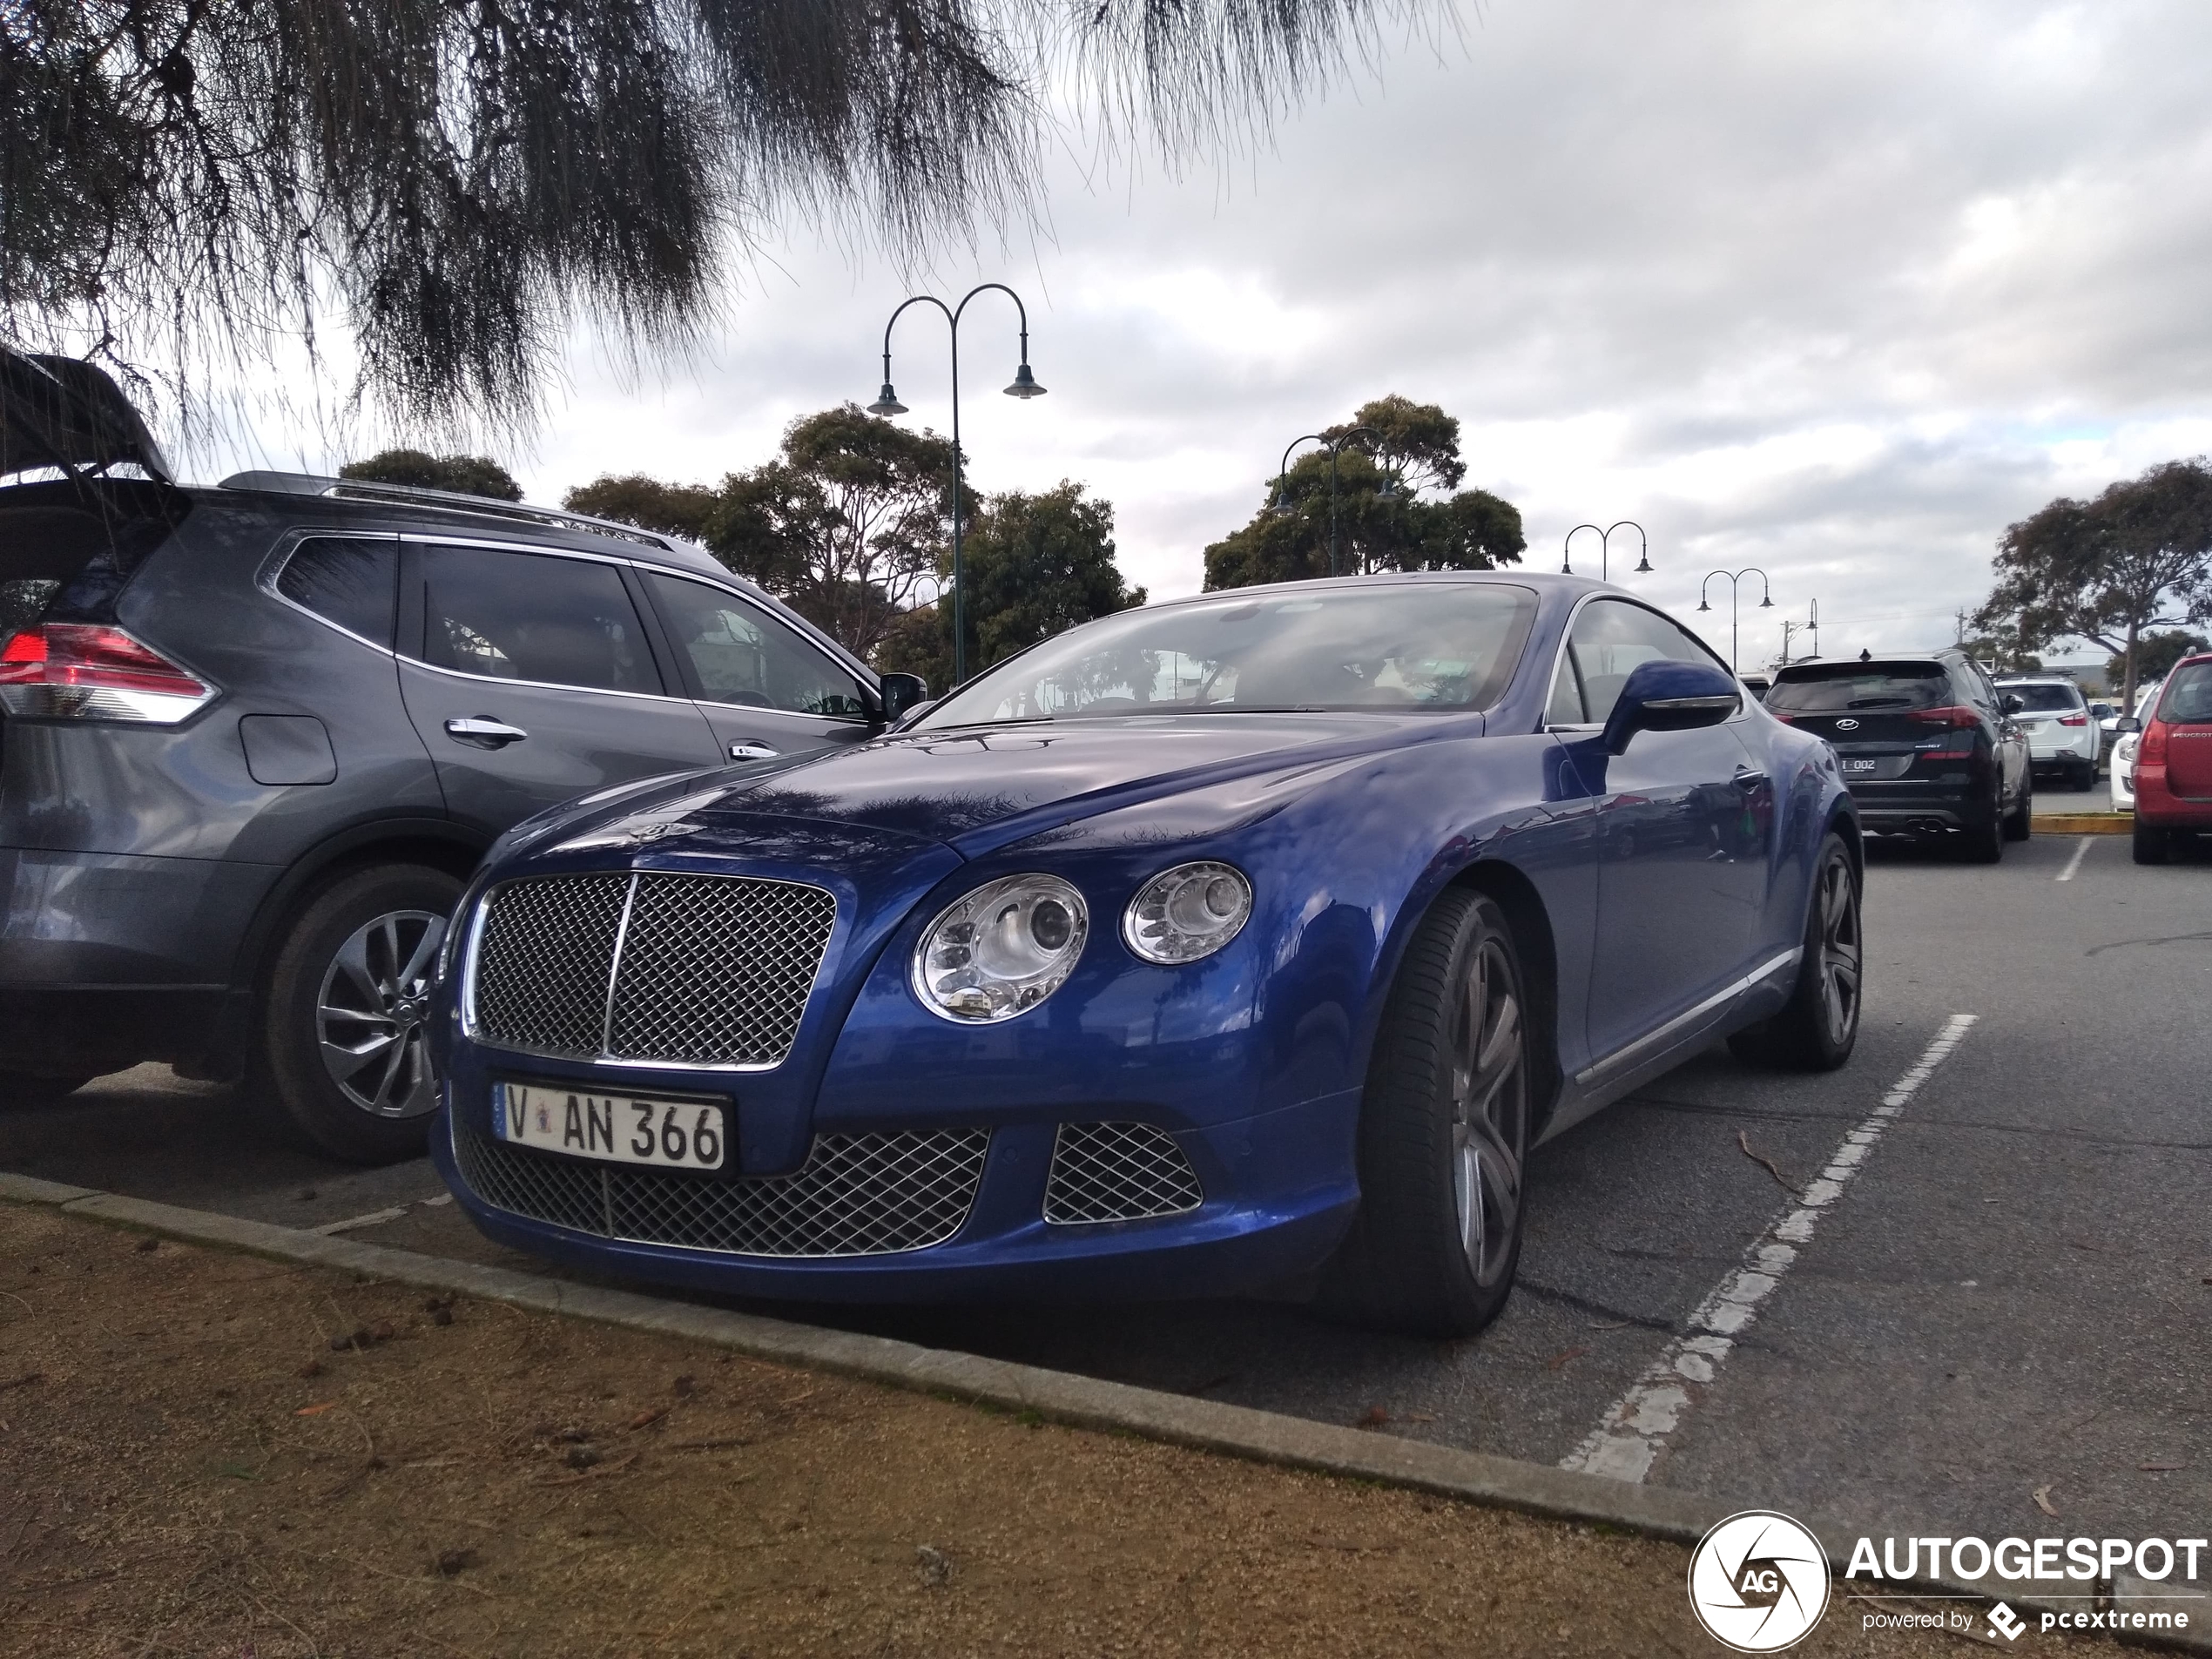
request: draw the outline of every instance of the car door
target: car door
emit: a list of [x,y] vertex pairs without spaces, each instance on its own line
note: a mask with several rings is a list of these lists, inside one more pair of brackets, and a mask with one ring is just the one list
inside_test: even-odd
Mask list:
[[638,575],[691,695],[712,729],[721,755],[728,759],[765,759],[859,741],[875,730],[869,700],[856,675],[765,607],[718,583],[639,568]]
[[1989,720],[1996,751],[1999,795],[1998,810],[2001,813],[2029,787],[2031,757],[2026,726],[2008,714],[2004,706],[2004,698],[1973,659],[1962,656],[1951,660],[1952,675],[1964,701],[1982,712]]
[[617,560],[519,548],[423,540],[405,548],[401,685],[408,715],[433,757],[448,813],[490,833],[546,806],[630,779],[718,764],[716,735],[696,705],[664,682]]
[[1771,785],[1737,732],[1747,713],[1719,725],[1688,731],[1638,732],[1621,755],[1608,755],[1598,735],[1630,671],[1644,661],[1664,659],[1718,664],[1696,639],[1665,616],[1630,601],[1602,596],[1585,602],[1572,623],[1554,689],[1549,723],[1567,741],[1584,784],[1596,799],[1599,864],[1596,929],[1587,1016],[1590,1051],[1600,1062],[1716,997],[1744,973],[1766,887],[1766,833]]

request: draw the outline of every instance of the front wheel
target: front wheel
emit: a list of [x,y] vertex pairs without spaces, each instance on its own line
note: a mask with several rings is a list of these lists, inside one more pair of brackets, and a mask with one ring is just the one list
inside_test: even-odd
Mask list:
[[1842,837],[1831,832],[1824,840],[1816,867],[1814,891],[1797,977],[1790,1000],[1773,1017],[1730,1036],[1730,1048],[1739,1057],[1792,1070],[1823,1071],[1841,1068],[1854,1049],[1859,1025],[1864,966],[1860,884],[1858,871]]
[[384,1163],[421,1155],[428,1118],[438,1103],[439,1082],[428,1050],[431,979],[440,944],[462,883],[446,872],[415,864],[365,869],[335,881],[303,908],[283,941],[270,982],[261,1041],[266,1082],[281,1120],[325,1152],[356,1163]]
[[1404,1333],[1448,1338],[1471,1335],[1494,1319],[1505,1305],[1514,1278],[1524,1227],[1524,1170],[1531,1112],[1530,1033],[1524,977],[1509,923],[1495,900],[1471,890],[1444,894],[1420,923],[1391,992],[1367,1078],[1359,1129],[1359,1214],[1323,1278],[1322,1302],[1345,1317]]

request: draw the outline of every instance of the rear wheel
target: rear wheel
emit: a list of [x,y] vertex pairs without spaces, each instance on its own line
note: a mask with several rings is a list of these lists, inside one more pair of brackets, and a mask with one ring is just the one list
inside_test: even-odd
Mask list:
[[2165,828],[2147,825],[2138,817],[2133,827],[2133,860],[2139,865],[2161,865],[2168,862],[2171,847],[2171,833]]
[[0,1109],[10,1107],[35,1107],[59,1102],[92,1080],[90,1076],[79,1076],[56,1077],[9,1070],[0,1070]]
[[2000,812],[1993,808],[1991,816],[1985,823],[1969,827],[1963,832],[1959,845],[1959,853],[1968,862],[1995,863],[2002,860],[2004,839],[2004,818]]
[[2078,762],[2072,771],[2070,781],[2072,788],[2085,792],[2094,790],[2097,779],[2097,763],[2094,759]]
[[1797,981],[1789,1002],[1771,1018],[1730,1036],[1730,1049],[1741,1058],[1791,1069],[1820,1071],[1841,1068],[1853,1050],[1859,1025],[1863,968],[1860,885],[1858,872],[1842,837],[1831,833],[1824,841],[1816,867],[1814,891]]
[[1455,889],[1440,899],[1419,926],[1391,994],[1369,1073],[1359,1123],[1360,1209],[1351,1231],[1324,1274],[1324,1305],[1361,1322],[1413,1334],[1448,1338],[1474,1334],[1497,1315],[1509,1294],[1524,1230],[1523,1177],[1531,1101],[1527,1005],[1518,952],[1503,910],[1486,894]]
[[428,1048],[431,977],[444,928],[462,884],[446,872],[421,865],[374,867],[341,879],[317,895],[297,916],[277,957],[265,1015],[262,1043],[266,1089],[282,1120],[325,1152],[357,1163],[384,1163],[420,1155],[440,1089]]
[[2026,842],[2032,836],[2033,791],[2033,777],[2024,779],[2020,799],[2013,812],[2006,816],[2002,832],[2004,840],[2015,842]]

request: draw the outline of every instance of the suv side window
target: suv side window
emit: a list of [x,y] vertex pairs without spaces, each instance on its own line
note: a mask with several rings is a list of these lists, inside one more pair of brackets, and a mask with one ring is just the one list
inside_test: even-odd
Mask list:
[[614,564],[515,550],[426,543],[421,547],[426,608],[423,658],[429,665],[475,675],[604,691],[658,693],[664,691],[635,609]]
[[1575,618],[1568,646],[1580,676],[1586,721],[1602,724],[1608,719],[1629,673],[1643,662],[1666,659],[1718,667],[1717,658],[1690,634],[1667,617],[1629,602],[1601,597],[1586,604]]
[[869,711],[853,677],[794,631],[768,614],[710,584],[641,570],[674,647],[688,663],[698,696],[705,701],[864,721]]
[[1994,711],[2001,706],[1998,693],[1971,659],[1960,659],[1953,664],[1954,676],[1967,701]]
[[1573,661],[1570,653],[1561,652],[1558,662],[1554,684],[1544,717],[1547,726],[1585,724],[1581,687],[1575,677]]
[[301,542],[288,557],[276,579],[277,592],[295,604],[358,637],[390,649],[395,630],[399,566],[398,541],[388,538],[315,537]]

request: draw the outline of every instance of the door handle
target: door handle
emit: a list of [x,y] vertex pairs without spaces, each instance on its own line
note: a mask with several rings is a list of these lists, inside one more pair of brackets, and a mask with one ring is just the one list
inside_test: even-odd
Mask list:
[[456,717],[444,721],[444,728],[449,736],[462,741],[494,748],[527,738],[528,732],[490,717]]
[[1753,792],[1765,786],[1769,781],[1769,775],[1765,772],[1740,767],[1734,774],[1733,781],[1737,787],[1747,793]]
[[732,744],[729,748],[730,758],[734,760],[762,759],[778,758],[780,752],[769,745],[755,742],[739,742]]

